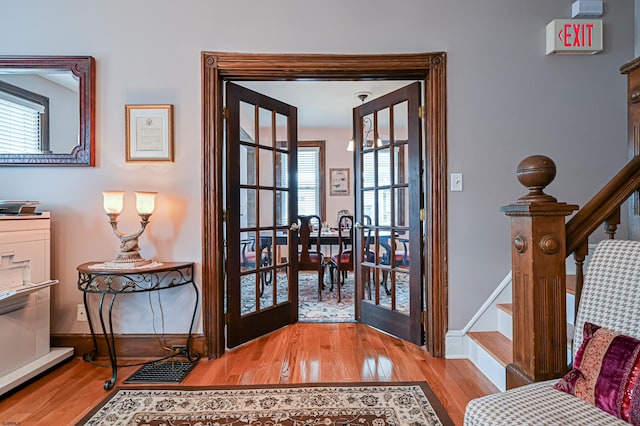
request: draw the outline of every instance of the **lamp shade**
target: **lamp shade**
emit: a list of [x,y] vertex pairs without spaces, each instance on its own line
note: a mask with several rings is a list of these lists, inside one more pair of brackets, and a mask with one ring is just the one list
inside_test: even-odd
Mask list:
[[123,200],[125,192],[121,191],[102,191],[103,197],[103,206],[106,213],[114,213],[118,214],[122,211],[123,207]]
[[346,150],[351,152],[354,151],[354,140],[352,139],[349,140]]
[[152,214],[154,210],[155,206],[155,199],[157,192],[136,192],[136,207],[139,214]]

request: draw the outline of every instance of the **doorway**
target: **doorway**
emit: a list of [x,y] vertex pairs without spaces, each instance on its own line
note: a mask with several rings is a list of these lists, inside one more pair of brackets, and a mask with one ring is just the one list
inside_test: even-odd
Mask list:
[[422,117],[426,129],[424,177],[425,189],[423,196],[426,208],[421,225],[424,230],[424,256],[419,261],[424,263],[425,300],[426,304],[423,327],[426,337],[426,349],[434,356],[444,356],[444,337],[447,325],[447,301],[446,222],[446,99],[445,90],[446,72],[445,53],[402,54],[396,55],[294,55],[244,54],[204,52],[202,56],[203,74],[203,118],[204,122],[203,159],[203,263],[202,278],[203,300],[203,325],[209,356],[218,357],[225,351],[224,280],[224,213],[221,208],[223,199],[224,172],[222,164],[224,123],[223,96],[223,82],[231,80],[290,80],[303,79],[326,80],[391,79],[413,79],[423,81],[425,103]]

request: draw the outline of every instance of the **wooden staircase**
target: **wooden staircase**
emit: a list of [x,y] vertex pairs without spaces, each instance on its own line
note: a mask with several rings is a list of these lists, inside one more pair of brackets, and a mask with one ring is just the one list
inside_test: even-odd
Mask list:
[[[513,346],[512,342],[513,332],[512,325],[513,307],[512,303],[499,303],[495,305],[498,310],[497,331],[471,331],[467,333],[469,340],[469,351],[471,361],[501,390],[506,390],[505,375],[505,367],[513,362]],[[576,279],[576,275],[567,275],[567,342],[568,360],[571,360],[571,341],[573,334],[573,319]]]
[[[543,191],[555,176],[555,164],[547,157],[538,155],[525,158],[518,166],[518,179],[530,192],[501,209],[511,220],[512,265],[508,287],[512,295],[507,294],[507,286],[492,298],[497,303],[491,311],[478,312],[478,318],[491,319],[497,318],[495,327],[489,322],[470,326],[462,340],[462,349],[466,351],[470,360],[502,391],[530,383],[560,377],[567,372],[567,365],[571,362],[571,351],[559,353],[558,342],[567,342],[567,348],[571,345],[576,302],[579,301],[584,277],[584,267],[590,250],[589,238],[602,224],[609,238],[613,238],[620,223],[622,204],[640,189],[640,155],[635,156],[590,200],[577,212],[578,206],[560,202]],[[567,271],[568,255],[575,266],[575,275]],[[557,289],[564,288],[568,289],[565,294]],[[513,300],[513,307],[504,301]]]
[[[601,225],[609,239],[613,239],[620,224],[623,204],[628,201],[628,239],[640,240],[640,130],[640,99],[638,89],[640,82],[640,57],[621,67],[621,73],[628,74],[627,98],[628,106],[629,162],[589,200],[581,207],[563,202],[543,191],[556,177],[556,164],[545,155],[532,155],[522,160],[517,167],[517,179],[529,191],[513,203],[503,206],[500,210],[511,219],[511,269],[509,285],[513,307],[506,305],[491,307],[490,301],[474,317],[474,323],[486,328],[489,323],[479,324],[476,318],[481,318],[512,317],[512,321],[501,318],[499,332],[490,332],[468,329],[461,339],[460,347],[468,350],[469,357],[475,364],[492,360],[494,366],[480,369],[501,389],[510,389],[531,383],[559,377],[566,373],[571,357],[565,354],[563,348],[565,341],[570,345],[573,333],[572,326],[575,308],[579,302],[584,280],[584,267],[589,251],[589,239]],[[567,259],[571,255],[575,264],[575,277],[568,278]],[[503,303],[507,295],[500,285],[496,290]],[[569,289],[565,294],[565,283]]]

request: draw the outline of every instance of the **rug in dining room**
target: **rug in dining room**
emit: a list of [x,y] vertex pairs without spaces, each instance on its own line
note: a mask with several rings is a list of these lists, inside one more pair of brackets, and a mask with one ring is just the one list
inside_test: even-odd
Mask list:
[[173,425],[193,426],[200,425],[268,425],[291,426],[322,425],[360,425],[364,426],[407,425],[453,425],[451,419],[426,382],[406,382],[402,383],[360,383],[301,385],[281,385],[210,387],[129,387],[117,388],[77,424],[82,425],[146,425],[150,426]]
[[[322,301],[318,301],[317,273],[300,272],[298,276],[299,320],[305,322],[346,322],[355,321],[355,284],[353,278],[353,273],[349,273],[346,281],[341,290],[341,299],[338,303],[337,292],[337,284],[331,292],[331,285],[327,272],[325,279],[325,289],[323,290]],[[408,314],[409,310],[409,287],[408,282],[398,279],[396,287],[396,310]],[[249,286],[242,285],[241,304],[242,315],[255,311],[255,292],[248,292]],[[285,300],[287,296],[287,283],[285,275],[279,274],[278,279],[278,300]],[[263,308],[273,304],[273,292],[270,285],[267,285],[264,293],[260,298],[260,303]],[[381,306],[390,308],[391,300],[384,291],[380,291],[380,302]]]

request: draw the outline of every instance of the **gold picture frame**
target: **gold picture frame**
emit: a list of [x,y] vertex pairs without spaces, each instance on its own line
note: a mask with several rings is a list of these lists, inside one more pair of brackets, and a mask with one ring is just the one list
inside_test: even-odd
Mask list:
[[141,161],[166,161],[173,162],[174,158],[173,139],[173,105],[169,104],[147,105],[139,105],[127,104],[125,108],[126,138],[126,162]]
[[350,196],[350,169],[346,168],[330,168],[330,196]]

